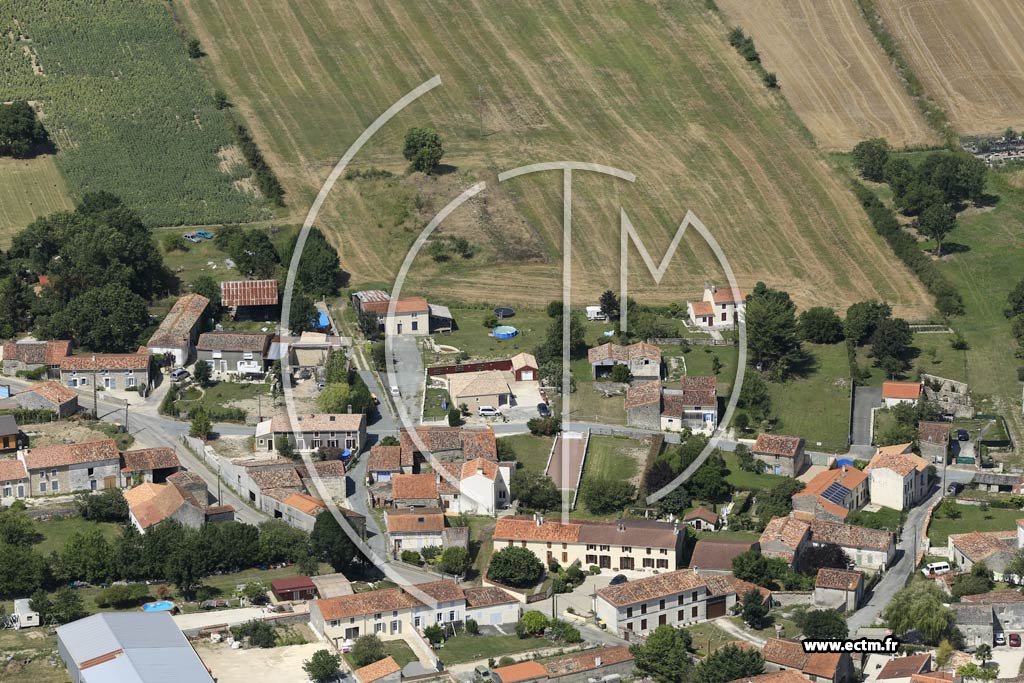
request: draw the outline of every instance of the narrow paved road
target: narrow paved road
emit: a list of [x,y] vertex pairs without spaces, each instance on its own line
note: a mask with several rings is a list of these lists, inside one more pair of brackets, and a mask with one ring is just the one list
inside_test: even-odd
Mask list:
[[882,405],[882,391],[880,387],[873,387],[857,386],[855,390],[853,412],[852,444],[862,446],[869,446],[872,442],[872,417],[873,409]]

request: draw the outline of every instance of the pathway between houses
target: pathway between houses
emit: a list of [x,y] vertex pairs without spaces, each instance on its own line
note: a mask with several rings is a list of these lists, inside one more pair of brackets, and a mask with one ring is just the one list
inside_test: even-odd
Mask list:
[[728,617],[719,617],[710,621],[717,627],[733,636],[738,640],[747,641],[751,642],[759,647],[763,647],[766,643],[766,639],[756,635],[752,632],[738,626]]

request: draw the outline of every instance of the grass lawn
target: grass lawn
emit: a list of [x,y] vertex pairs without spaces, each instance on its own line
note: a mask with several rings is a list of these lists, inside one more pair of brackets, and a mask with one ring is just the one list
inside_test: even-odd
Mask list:
[[736,372],[738,356],[738,346],[691,346],[689,351],[678,355],[682,360],[673,371],[670,364],[669,381],[675,382],[684,374],[694,376],[707,376],[715,374],[713,368],[713,362],[716,357],[722,365],[717,376],[718,380],[718,396],[725,399],[730,395]]
[[[388,655],[392,656],[400,667],[404,667],[407,664],[418,659],[408,644],[401,640],[389,640],[383,642],[385,651]],[[345,659],[353,669],[360,668],[355,662],[351,652],[343,655]]]
[[697,531],[695,532],[698,539],[709,538],[724,540],[737,540],[754,542],[759,540],[760,536],[760,532],[738,530],[734,531],[726,530],[720,531]]
[[111,541],[120,535],[121,531],[120,524],[90,521],[80,517],[73,517],[64,519],[56,519],[48,521],[33,521],[33,527],[43,536],[43,540],[33,548],[45,556],[55,551],[61,552],[69,538],[76,533],[84,533],[99,528],[106,540]]
[[428,420],[435,420],[444,418],[448,412],[442,406],[442,401],[446,401],[450,407],[450,401],[447,390],[440,388],[433,388],[427,387],[423,408],[423,419]]
[[467,579],[471,580],[482,576],[488,565],[493,551],[492,537],[495,521],[492,517],[472,516],[469,519],[469,549],[473,563],[472,568],[467,574]]
[[[181,236],[196,230],[186,226],[154,229],[154,237],[160,244],[165,263],[183,282],[191,282],[203,275],[213,278],[216,282],[245,279],[245,275],[234,268],[227,266],[225,262],[230,256],[216,246],[213,239],[205,240],[195,243],[186,240]],[[262,228],[268,229],[272,241],[276,243],[290,238],[291,234],[298,232],[298,226],[288,226],[282,227],[265,222],[255,222],[245,224],[245,229]],[[183,251],[179,250],[168,251],[163,248],[163,241],[169,234],[187,248]],[[206,227],[209,232],[216,234],[217,230]]]
[[[19,631],[11,630],[0,630],[0,661],[5,662],[1,670],[4,683],[70,683],[71,678],[57,654],[56,636],[41,629],[36,628]],[[50,665],[47,660],[51,656],[59,662],[56,667]],[[12,658],[9,662],[8,655]]]
[[[449,307],[459,328],[449,334],[435,335],[435,339],[439,345],[452,346],[468,353],[471,359],[477,360],[509,358],[520,352],[532,352],[541,342],[551,322],[544,310],[516,308],[516,315],[497,323],[516,327],[519,331],[518,335],[510,339],[498,339],[490,336],[491,329],[482,325],[485,317],[493,314],[493,308],[471,308]],[[452,362],[452,355],[437,356],[436,362]]]
[[769,382],[771,398],[771,414],[778,419],[774,429],[776,433],[804,437],[808,450],[822,450],[836,452],[845,452],[848,446],[851,383],[849,377],[849,367],[844,344],[826,345],[804,344],[805,348],[815,360],[806,375],[783,383]]
[[851,525],[861,526],[878,529],[887,529],[895,531],[903,525],[904,516],[902,512],[894,509],[882,507],[877,511],[871,512],[862,510],[852,513],[848,521]]
[[767,473],[758,474],[741,470],[736,455],[730,452],[722,452],[729,472],[726,478],[727,482],[734,487],[741,490],[768,490],[789,478]]
[[483,636],[475,636],[462,633],[446,640],[443,647],[436,652],[443,663],[450,665],[492,658],[497,659],[504,655],[508,655],[555,646],[558,644],[545,638],[531,638],[521,639],[515,635]]
[[0,162],[0,243],[5,249],[10,246],[12,236],[37,218],[59,211],[68,210],[74,208],[63,179],[56,165],[54,155],[43,155],[32,159],[16,159],[4,157]]
[[231,402],[251,399],[255,399],[258,390],[261,390],[269,405],[269,389],[254,383],[247,383],[224,381],[220,381],[202,389],[202,396],[197,401],[198,389],[192,387],[185,392],[182,399],[175,402],[181,411],[191,412],[195,407],[197,403],[208,409],[216,409],[224,407]]
[[988,531],[1011,530],[1015,528],[1015,520],[1021,517],[1020,510],[991,507],[987,510],[983,510],[981,506],[957,505],[960,515],[956,520],[936,514],[929,525],[928,534],[933,545],[945,546],[949,535],[971,531]]
[[569,419],[573,420],[622,425],[626,425],[626,412],[624,406],[624,394],[618,395],[606,396],[595,389],[596,382],[584,381],[577,380],[576,391],[571,394]]
[[636,458],[645,459],[649,446],[640,440],[622,437],[602,436],[591,436],[583,473],[583,481],[596,478],[614,480],[624,480],[634,478],[639,472],[642,463]]
[[503,437],[501,441],[510,443],[516,454],[516,459],[524,467],[536,473],[544,473],[555,437],[526,434],[521,434]]
[[692,646],[697,655],[701,657],[706,656],[709,652],[713,652],[728,643],[736,640],[736,638],[711,622],[703,622],[687,628],[692,638]]

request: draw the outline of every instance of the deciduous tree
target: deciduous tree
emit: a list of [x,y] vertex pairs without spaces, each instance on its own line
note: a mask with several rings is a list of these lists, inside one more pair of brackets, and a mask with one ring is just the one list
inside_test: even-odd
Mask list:
[[303,669],[312,681],[316,683],[326,683],[336,678],[339,674],[340,660],[340,656],[325,649],[314,652],[311,658],[303,663]]
[[686,683],[692,674],[693,666],[688,653],[692,642],[689,632],[684,629],[678,629],[668,625],[660,625],[650,635],[644,645],[637,644],[630,646],[630,652],[633,656],[635,668],[642,674],[651,678],[657,683]]
[[492,555],[487,575],[489,579],[514,587],[521,588],[535,585],[540,579],[544,572],[544,568],[540,561],[530,550],[520,547],[511,546],[501,549]]
[[429,174],[440,162],[444,154],[442,139],[434,129],[429,127],[415,127],[408,130],[405,137],[403,153],[404,158],[409,161],[411,170]]
[[764,672],[764,661],[759,651],[755,648],[741,648],[733,643],[728,643],[723,647],[709,654],[695,667],[691,681],[695,683],[726,683],[741,679],[745,679],[759,675]]

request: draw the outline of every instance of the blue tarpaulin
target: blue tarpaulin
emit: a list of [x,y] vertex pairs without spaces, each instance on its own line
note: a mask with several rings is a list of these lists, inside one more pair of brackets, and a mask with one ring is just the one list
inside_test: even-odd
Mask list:
[[329,320],[327,315],[324,311],[319,311],[318,326],[321,328],[326,328],[330,326]]

